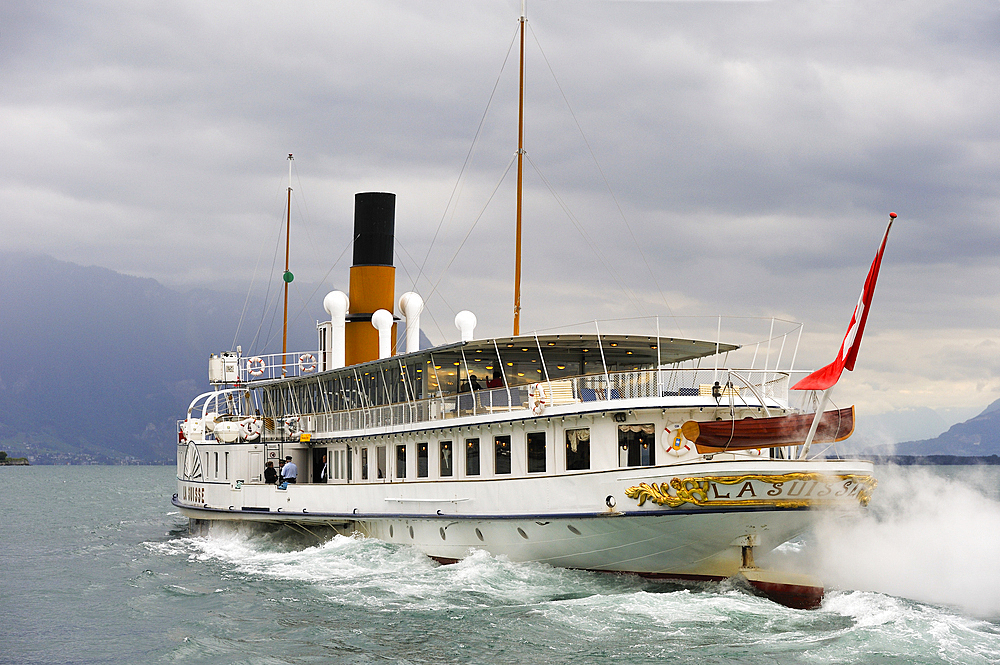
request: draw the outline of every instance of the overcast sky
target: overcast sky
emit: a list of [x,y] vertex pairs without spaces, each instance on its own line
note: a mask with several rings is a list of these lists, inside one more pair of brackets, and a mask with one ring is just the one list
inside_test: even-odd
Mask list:
[[[539,0],[528,5],[525,198],[522,332],[588,320],[659,315],[664,333],[694,335],[716,327],[692,316],[778,317],[805,323],[795,368],[814,368],[833,360],[891,210],[897,213],[856,371],[844,375],[835,398],[873,413],[908,407],[984,406],[1000,396],[1000,197],[1000,2],[594,2]],[[514,171],[505,172],[516,151],[517,66],[515,42],[519,1],[211,2],[70,2],[11,0],[0,5],[0,148],[0,249],[34,252],[158,280],[172,287],[246,290],[252,278],[279,280],[272,261],[279,254],[289,153],[294,153],[292,235],[293,309],[301,326],[324,316],[320,300],[327,289],[347,287],[354,192],[377,190],[397,193],[397,294],[413,287],[429,298],[423,326],[433,341],[455,341],[454,313],[469,308],[480,318],[476,336],[510,335],[513,281]],[[769,321],[757,330],[739,342],[766,338]],[[746,322],[726,320],[723,337]]]

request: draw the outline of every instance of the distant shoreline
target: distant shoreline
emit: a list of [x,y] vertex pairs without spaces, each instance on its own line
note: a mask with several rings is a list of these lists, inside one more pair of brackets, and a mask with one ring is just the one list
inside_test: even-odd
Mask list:
[[954,465],[1000,465],[1000,456],[996,455],[984,456],[936,455],[877,455],[871,456],[862,454],[857,456],[869,460],[879,465],[895,465],[902,466],[925,465],[939,465],[943,466]]

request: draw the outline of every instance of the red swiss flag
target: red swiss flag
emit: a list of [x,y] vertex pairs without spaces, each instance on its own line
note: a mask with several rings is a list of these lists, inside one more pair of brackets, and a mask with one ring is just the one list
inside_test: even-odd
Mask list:
[[890,212],[890,221],[880,246],[869,271],[864,287],[853,314],[850,325],[834,362],[810,374],[791,387],[794,390],[825,390],[837,383],[844,369],[853,371],[874,292],[882,258],[889,232],[896,215]]

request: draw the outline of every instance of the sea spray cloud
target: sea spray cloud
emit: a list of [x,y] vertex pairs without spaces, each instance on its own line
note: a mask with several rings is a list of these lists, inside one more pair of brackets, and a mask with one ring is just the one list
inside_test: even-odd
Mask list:
[[992,468],[985,470],[956,467],[946,470],[950,477],[922,468],[888,466],[879,469],[880,484],[867,511],[860,513],[855,520],[827,520],[818,527],[816,535],[822,577],[831,587],[876,591],[930,603],[955,606],[981,617],[1000,617],[1000,502],[997,498],[997,474]]

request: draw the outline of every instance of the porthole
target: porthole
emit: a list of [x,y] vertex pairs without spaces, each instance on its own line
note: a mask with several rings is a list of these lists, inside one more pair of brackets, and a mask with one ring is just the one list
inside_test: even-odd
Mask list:
[[389,535],[391,539],[393,536],[393,527],[391,524],[389,527]]
[[576,535],[582,535],[580,531],[572,525],[567,525],[568,530]]
[[517,527],[517,531],[522,538],[527,539],[528,539],[528,535],[526,534],[524,530],[519,527],[518,529]]
[[412,526],[409,526],[408,529],[410,538],[413,539],[414,537],[414,531]]
[[439,530],[440,535],[442,539],[442,540],[446,540],[446,534],[445,530],[442,526]]
[[484,538],[482,533],[479,528],[476,528],[475,531],[477,537],[480,541],[484,541]]

